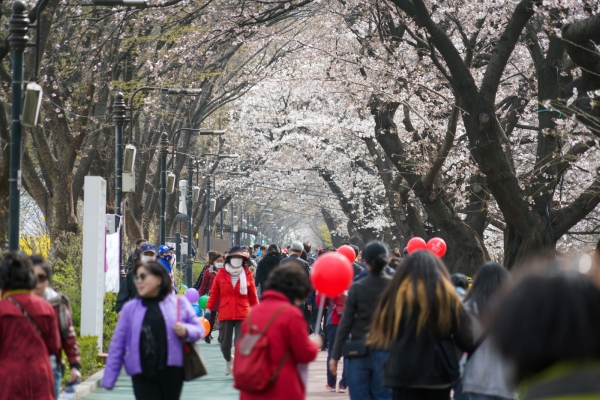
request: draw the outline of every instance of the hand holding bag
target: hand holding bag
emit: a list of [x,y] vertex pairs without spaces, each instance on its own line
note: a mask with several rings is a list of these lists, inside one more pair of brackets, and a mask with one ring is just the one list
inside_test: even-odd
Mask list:
[[[197,347],[196,343],[193,343],[182,341],[183,355],[183,363],[184,381],[190,381],[203,376],[207,374],[207,371],[199,350]],[[180,299],[178,296],[177,301],[177,322],[180,322]]]

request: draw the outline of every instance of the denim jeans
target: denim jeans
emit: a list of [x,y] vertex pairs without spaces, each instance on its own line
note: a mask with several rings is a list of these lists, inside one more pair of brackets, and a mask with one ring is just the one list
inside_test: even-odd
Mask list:
[[[333,349],[338,326],[339,325],[327,325],[326,333],[327,337],[328,345],[327,368],[327,381],[328,385],[332,388],[336,387],[337,376],[332,375],[329,370],[329,363]],[[339,383],[340,388],[347,388],[346,379],[346,368],[343,369],[342,377]]]
[[51,366],[53,370],[54,375],[55,393],[55,399],[59,399],[60,387],[61,389],[62,372],[60,366],[56,361],[56,360],[55,356],[51,355],[50,358]]
[[375,351],[371,351],[369,355],[364,357],[348,359],[348,383],[350,391],[350,398],[353,400],[390,400],[392,397],[392,389],[382,386],[384,375],[384,364],[389,356],[389,352]]

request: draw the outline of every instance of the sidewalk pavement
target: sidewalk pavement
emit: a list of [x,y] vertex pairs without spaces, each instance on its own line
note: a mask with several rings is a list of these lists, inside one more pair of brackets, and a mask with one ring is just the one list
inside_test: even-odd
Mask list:
[[[210,346],[202,341],[199,347],[208,370],[208,375],[194,381],[184,383],[181,400],[201,399],[216,400],[231,400],[239,398],[239,392],[232,387],[233,381],[231,376],[224,376],[224,363],[219,346],[215,340]],[[316,361],[309,365],[309,379],[307,393],[307,400],[317,400],[334,398],[342,400],[348,398],[348,394],[334,393],[326,391],[326,363],[327,351],[321,351]],[[83,398],[87,400],[135,400],[130,377],[126,375],[123,369],[112,391],[99,388]],[[340,362],[340,369],[344,363]]]

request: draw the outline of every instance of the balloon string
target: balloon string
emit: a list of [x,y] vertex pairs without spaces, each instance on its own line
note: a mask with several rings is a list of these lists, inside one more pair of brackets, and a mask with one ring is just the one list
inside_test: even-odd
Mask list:
[[315,335],[318,336],[320,332],[321,322],[321,318],[322,320],[324,306],[326,297],[322,295],[321,294],[321,298],[319,307],[318,311],[317,322],[315,330]]

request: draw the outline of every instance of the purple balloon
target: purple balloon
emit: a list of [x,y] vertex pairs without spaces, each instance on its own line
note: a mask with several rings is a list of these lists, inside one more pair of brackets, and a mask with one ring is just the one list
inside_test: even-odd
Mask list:
[[199,297],[199,292],[194,288],[189,288],[185,293],[185,297],[192,303],[193,303],[197,302],[200,296]]

